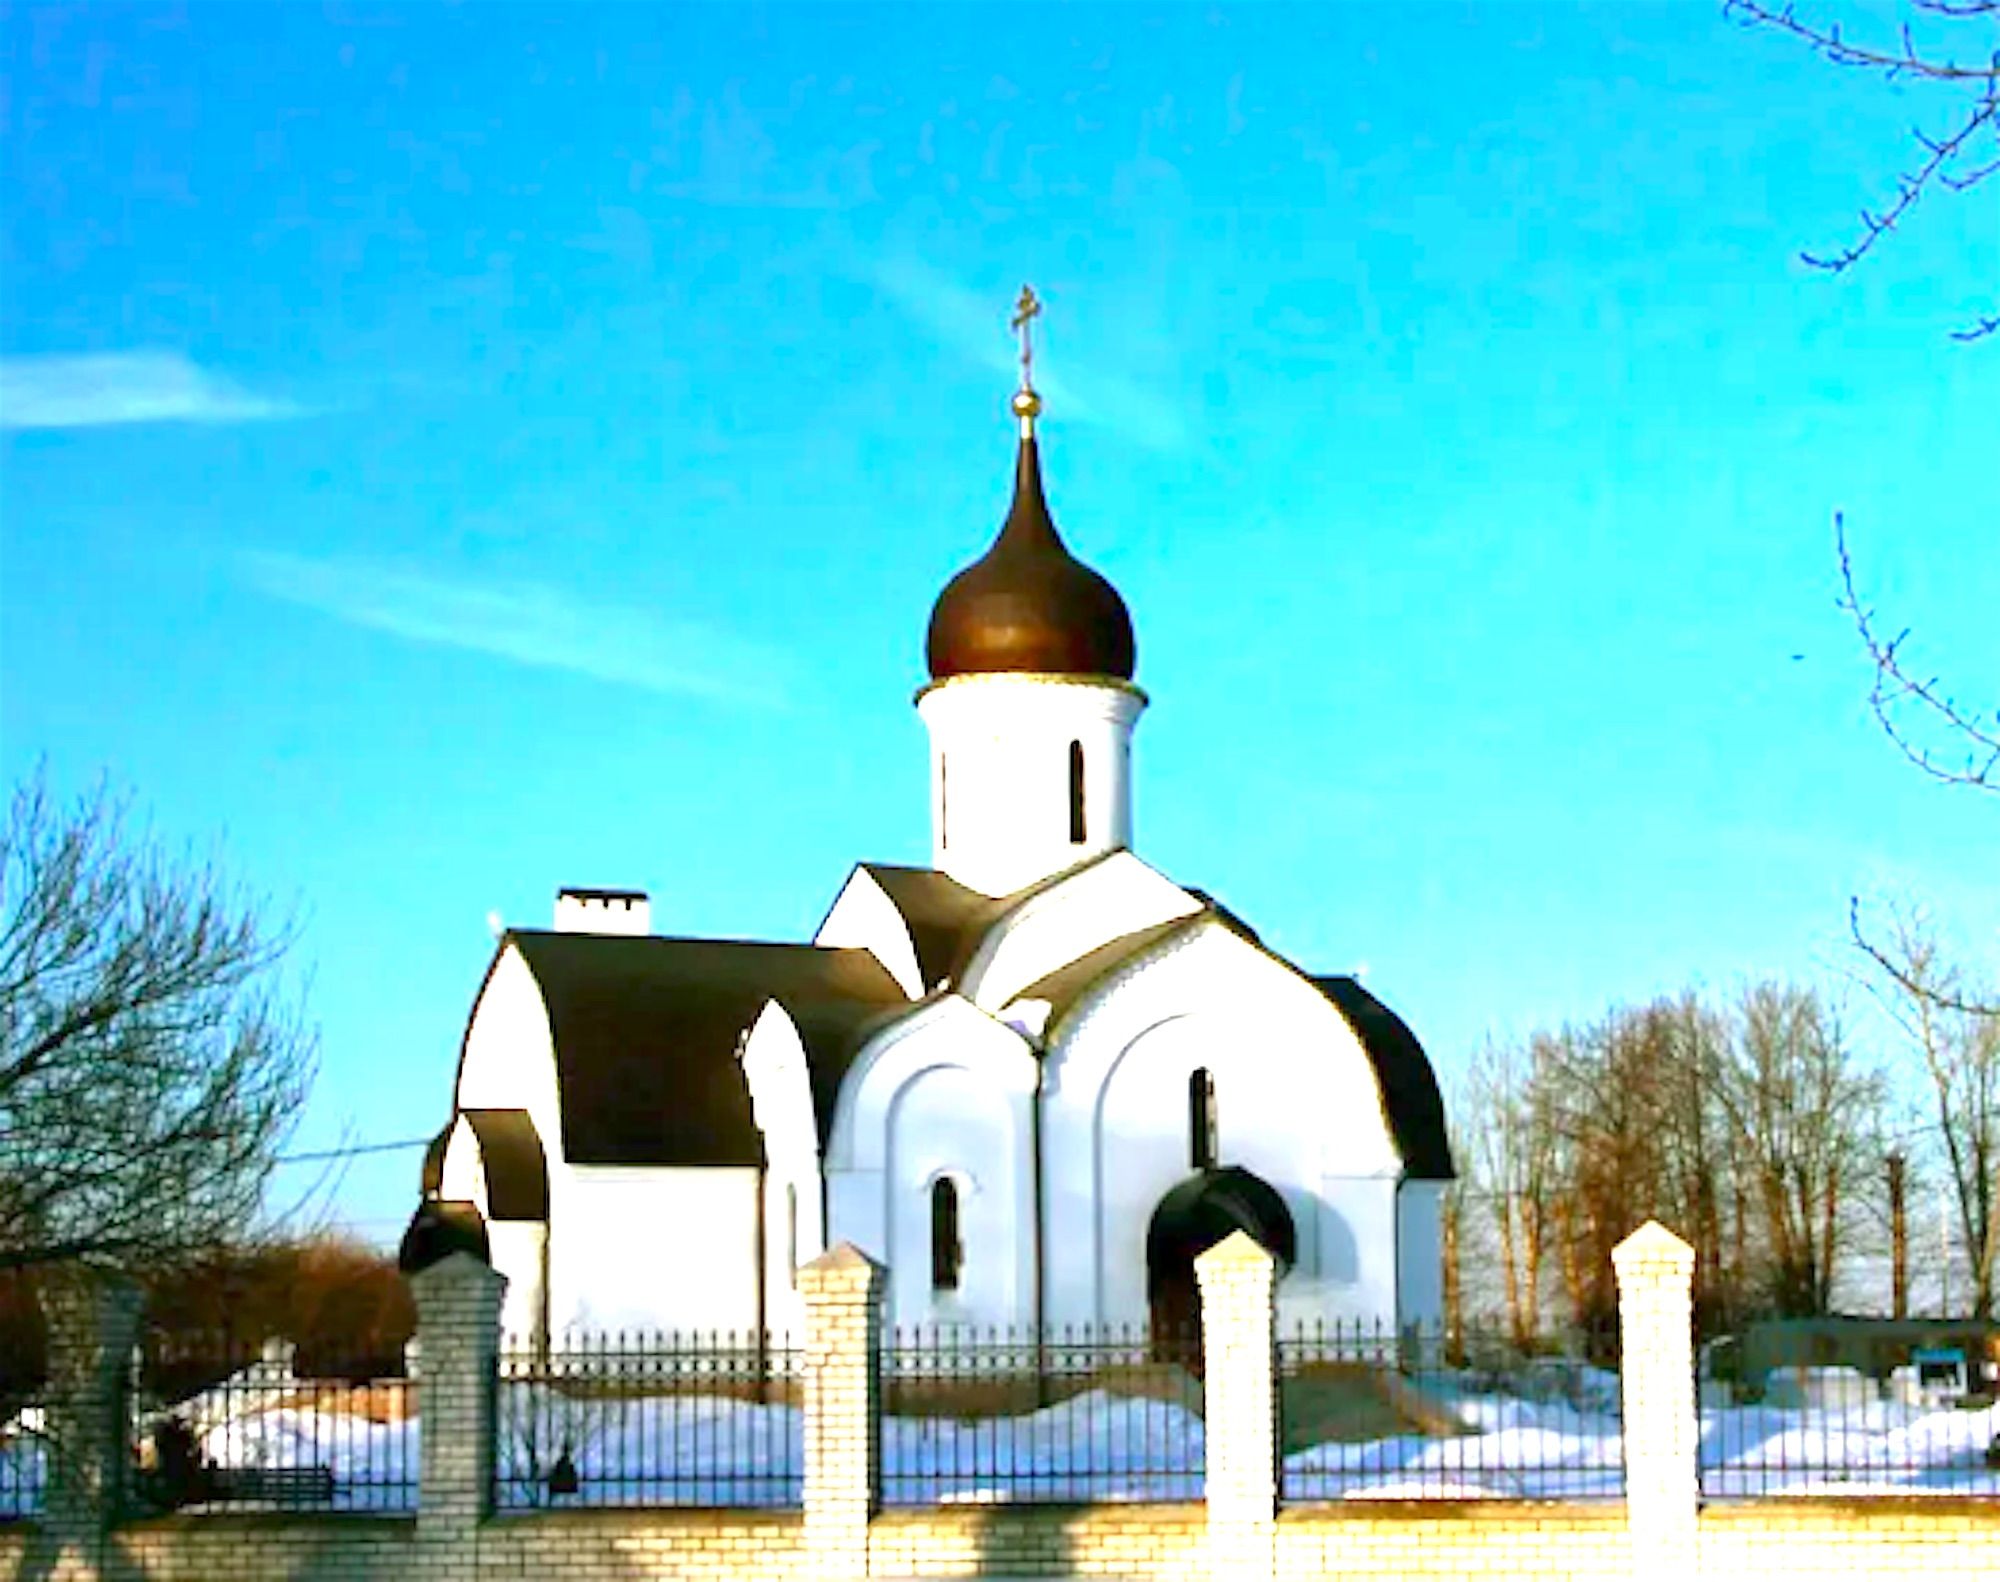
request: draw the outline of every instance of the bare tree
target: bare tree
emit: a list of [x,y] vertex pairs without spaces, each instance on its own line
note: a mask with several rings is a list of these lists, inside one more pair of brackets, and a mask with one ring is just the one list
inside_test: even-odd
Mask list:
[[1879,1081],[1860,1067],[1835,1008],[1811,988],[1768,981],[1745,988],[1735,1004],[1731,1059],[1720,1088],[1735,1134],[1737,1156],[1764,1224],[1763,1284],[1770,1306],[1783,1316],[1814,1316],[1831,1311],[1837,1268],[1846,1241],[1845,1194],[1858,1186],[1873,1157],[1866,1128],[1882,1096]]
[[[1922,40],[1906,16],[1893,40],[1865,40],[1849,35],[1838,22],[1804,18],[1789,0],[1774,5],[1761,0],[1726,0],[1724,12],[1751,27],[1774,30],[1795,38],[1836,66],[1877,74],[1893,82],[1915,82],[1931,88],[1947,104],[1936,131],[1912,130],[1917,147],[1913,163],[1897,175],[1894,196],[1880,209],[1861,211],[1859,231],[1845,244],[1825,253],[1803,252],[1803,262],[1837,274],[1856,266],[1911,213],[1924,195],[1940,190],[1963,194],[2000,171],[2000,50],[1995,37],[2000,0],[1912,0],[1910,14],[1922,20]],[[1962,341],[1978,340],[2000,329],[2000,311],[1981,312],[1952,334]]]
[[15,792],[0,839],[0,1270],[32,1270],[72,1261],[154,1266],[190,1256],[247,1230],[256,1218],[263,1181],[309,1083],[314,1042],[272,984],[289,935],[263,926],[256,905],[199,860],[171,857],[129,829],[126,804],[101,788],[59,808],[39,773]]
[[1488,1040],[1474,1057],[1466,1088],[1468,1113],[1461,1123],[1472,1146],[1458,1155],[1471,1165],[1472,1193],[1486,1209],[1499,1256],[1502,1293],[1510,1333],[1517,1347],[1531,1347],[1541,1328],[1540,1294],[1556,1189],[1555,1140],[1535,1077],[1548,1035],[1539,1035],[1526,1047]]
[[1506,1311],[1517,1338],[1532,1336],[1541,1323],[1545,1279],[1571,1320],[1590,1326],[1615,1313],[1610,1251],[1634,1228],[1653,1216],[1677,1227],[1696,1249],[1697,1319],[1704,1332],[1726,1331],[1754,1311],[1817,1314],[1829,1310],[1841,1259],[1852,1235],[1850,1198],[1865,1193],[1877,1081],[1855,1057],[1834,1007],[1810,987],[1764,983],[1722,1008],[1693,991],[1611,1011],[1594,1021],[1536,1033],[1522,1044],[1489,1044],[1472,1063],[1464,1118],[1476,1200],[1485,1203],[1497,1250]]
[[1930,1093],[1933,1124],[1925,1129],[1952,1200],[1971,1270],[1971,1310],[1976,1317],[1992,1318],[2000,1275],[2000,1019],[1983,1008],[1994,996],[1968,988],[1963,972],[1944,957],[1932,928],[1923,916],[1906,907],[1894,910],[1887,945],[1870,953],[1881,969],[1872,987],[1880,1003],[1921,1058]]

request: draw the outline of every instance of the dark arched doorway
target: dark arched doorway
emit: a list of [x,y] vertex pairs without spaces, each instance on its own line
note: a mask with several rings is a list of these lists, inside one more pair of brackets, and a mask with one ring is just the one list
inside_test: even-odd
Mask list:
[[1249,1171],[1236,1166],[1201,1170],[1169,1191],[1155,1208],[1147,1233],[1148,1301],[1152,1349],[1156,1358],[1178,1362],[1199,1373],[1201,1352],[1199,1296],[1194,1268],[1195,1258],[1237,1229],[1244,1230],[1278,1259],[1280,1276],[1296,1262],[1297,1238],[1293,1219],[1276,1189]]

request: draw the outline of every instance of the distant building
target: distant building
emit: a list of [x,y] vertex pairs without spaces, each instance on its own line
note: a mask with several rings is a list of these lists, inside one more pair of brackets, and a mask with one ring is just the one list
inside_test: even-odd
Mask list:
[[641,894],[563,891],[553,929],[504,933],[470,1014],[447,1125],[425,1158],[423,1203],[405,1241],[405,1264],[419,1265],[455,1245],[482,1247],[508,1280],[507,1325],[546,1336],[572,1326],[785,1327],[803,1317],[792,1273],[830,1244],[849,1240],[888,1266],[891,1317],[896,1323],[1181,1322],[1194,1313],[1193,1255],[1239,1226],[1279,1255],[1282,1316],[1429,1321],[1440,1309],[1439,1201],[1452,1172],[1442,1102],[1427,1058],[1406,1025],[1351,977],[1313,976],[1273,953],[1241,919],[1132,854],[1132,734],[1143,710],[1130,617],[1117,590],[1066,550],[1046,504],[1025,351],[1013,502],[997,540],[938,596],[928,627],[929,682],[916,697],[930,740],[931,867],[855,867],[810,944],[656,937]]

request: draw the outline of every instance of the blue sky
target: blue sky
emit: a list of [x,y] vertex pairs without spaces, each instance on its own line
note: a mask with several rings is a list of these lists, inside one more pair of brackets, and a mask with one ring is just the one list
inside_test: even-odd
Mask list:
[[[1138,851],[1214,892],[1309,969],[1365,968],[1451,1071],[1479,1038],[1665,989],[1840,966],[1849,894],[1922,896],[1991,959],[2000,875],[1994,808],[1920,781],[1865,721],[1866,666],[1835,603],[1832,513],[1844,509],[1875,600],[1968,695],[1999,694],[2000,345],[1949,341],[2000,276],[2000,190],[1922,204],[1888,248],[1840,280],[1800,265],[1882,195],[1931,99],[1825,66],[1694,1],[1646,6],[219,6],[7,8],[0,320],[0,763],[12,780],[42,757],[65,788],[109,770],[172,838],[220,839],[234,869],[299,913],[324,1066],[297,1147],[410,1138],[440,1124],[492,913],[539,926],[560,883],[648,887],[662,932],[803,937],[855,859],[925,860],[925,746],[911,703],[930,599],[998,526],[1011,473],[1009,306],[1024,279],[1042,294],[1045,463],[1057,521],[1132,605],[1152,708],[1138,734]],[[390,1238],[414,1199],[415,1157],[356,1160],[336,1188],[341,1217]]]

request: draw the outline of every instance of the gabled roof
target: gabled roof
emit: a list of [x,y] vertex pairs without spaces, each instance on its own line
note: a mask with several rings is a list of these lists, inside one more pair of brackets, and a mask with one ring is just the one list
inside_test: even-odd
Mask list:
[[1143,958],[1174,937],[1210,922],[1220,924],[1283,968],[1304,978],[1331,1002],[1354,1031],[1374,1069],[1384,1113],[1409,1178],[1431,1180],[1454,1180],[1443,1102],[1432,1067],[1417,1038],[1398,1016],[1351,977],[1312,977],[1266,946],[1249,926],[1208,898],[1203,910],[1118,937],[1040,979],[1015,995],[1016,1000],[1042,1000],[1052,1007],[1045,1028],[1050,1031],[1101,982],[1121,968]]
[[997,901],[965,886],[941,871],[865,862],[860,865],[882,889],[907,925],[917,959],[923,989],[927,992],[954,975],[994,917],[1004,910],[1004,900]]
[[905,995],[871,952],[801,945],[515,930],[508,935],[537,981],[549,1017],[560,1095],[563,1155],[572,1164],[641,1165],[758,1165],[764,1155],[737,1053],[741,1039],[765,1004],[776,999],[793,1019],[805,1046],[822,1134],[830,1117],[831,1099],[867,1028],[888,1008],[908,1006]]
[[1430,1180],[1455,1179],[1442,1098],[1432,1067],[1416,1037],[1400,1017],[1350,977],[1330,976],[1311,980],[1351,1024],[1374,1066],[1386,1114],[1408,1177]]
[[1206,909],[1200,912],[1172,918],[1117,937],[1049,973],[1013,996],[1013,1001],[1040,1000],[1051,1006],[1045,1028],[1053,1028],[1095,985],[1122,966],[1146,954],[1161,942],[1211,921],[1223,921],[1215,911]]

